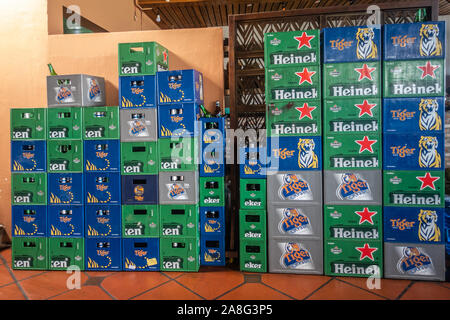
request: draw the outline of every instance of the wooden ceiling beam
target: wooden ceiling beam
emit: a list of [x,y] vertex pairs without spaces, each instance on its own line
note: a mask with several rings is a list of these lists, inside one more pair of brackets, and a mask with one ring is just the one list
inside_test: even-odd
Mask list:
[[207,25],[205,21],[201,12],[198,4],[197,4],[193,6],[192,5],[192,9],[199,22],[202,27],[207,27]]

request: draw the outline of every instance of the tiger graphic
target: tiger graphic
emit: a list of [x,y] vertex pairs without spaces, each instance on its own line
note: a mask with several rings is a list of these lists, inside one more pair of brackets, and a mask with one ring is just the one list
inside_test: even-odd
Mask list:
[[421,136],[419,143],[420,152],[419,155],[419,163],[420,167],[431,168],[441,168],[441,157],[437,149],[438,145],[438,141],[436,137],[430,136]]
[[356,34],[357,46],[357,50],[356,54],[358,59],[372,59],[376,58],[378,54],[378,50],[376,45],[373,40],[374,38],[374,32],[372,28],[359,28]]
[[318,162],[318,158],[314,151],[315,145],[315,144],[314,140],[310,139],[299,139],[298,145],[297,147],[299,151],[298,156],[298,164],[299,168],[318,168],[319,163]]
[[437,24],[423,24],[420,30],[420,56],[440,56],[442,53],[442,44],[438,38],[439,32],[439,28]]
[[438,218],[435,210],[423,210],[421,209],[418,217],[419,223],[419,227],[418,234],[420,241],[433,241],[437,242],[441,240],[441,233],[439,228],[436,223]]
[[419,124],[420,130],[442,130],[442,120],[437,111],[439,107],[436,99],[421,99],[419,106],[420,113]]

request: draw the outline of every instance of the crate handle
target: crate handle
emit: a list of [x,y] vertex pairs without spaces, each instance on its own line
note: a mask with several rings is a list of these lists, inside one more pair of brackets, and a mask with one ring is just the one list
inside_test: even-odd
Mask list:
[[130,47],[130,54],[141,53],[145,52],[144,51],[144,50],[143,46],[138,46],[134,47]]
[[145,215],[147,214],[147,210],[145,209],[134,209],[133,212],[134,215]]

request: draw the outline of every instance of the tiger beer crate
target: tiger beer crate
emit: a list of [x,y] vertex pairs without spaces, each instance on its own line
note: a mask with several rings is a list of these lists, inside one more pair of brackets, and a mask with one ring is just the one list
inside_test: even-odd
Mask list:
[[84,270],[85,266],[85,261],[84,259],[85,255],[84,238],[49,238],[48,241],[48,266],[49,270],[62,270],[66,271],[69,266],[77,266],[80,270]]
[[158,204],[158,195],[159,191],[158,180],[158,175],[121,175],[121,201],[122,205],[147,205]]
[[85,233],[85,222],[84,205],[56,205],[54,206],[48,206],[47,213],[47,237],[52,238],[56,237],[59,238],[80,238],[84,237]]
[[265,67],[268,68],[280,66],[299,66],[320,65],[320,30],[302,30],[286,32],[280,32],[264,33],[264,57]]
[[263,209],[259,210],[246,210],[241,209],[239,212],[239,228],[240,240],[252,240],[265,241],[267,238],[267,211]]
[[[117,205],[121,204],[121,177],[120,172],[87,172],[83,175],[84,181],[84,189],[85,197],[84,204],[87,205],[110,204]],[[122,193],[122,200],[124,196]]]
[[121,212],[121,205],[111,205],[99,204],[97,205],[93,205],[85,206],[84,210],[85,228],[85,238],[96,238],[103,237],[107,238],[120,237],[122,236],[122,225],[121,221],[122,217]]
[[19,270],[48,270],[48,238],[44,237],[12,237],[12,268]]
[[198,171],[179,171],[175,172],[159,172],[159,204],[163,205],[172,205],[176,204],[189,205],[197,204],[199,201],[199,178]]
[[11,172],[45,172],[47,169],[46,156],[46,147],[47,145],[45,140],[23,140],[21,141],[11,141]]
[[83,173],[48,173],[47,176],[48,201],[48,205],[84,205],[84,196]]
[[175,271],[198,272],[200,265],[200,238],[160,238],[160,267],[161,271]]
[[160,233],[160,213],[158,205],[122,205],[122,238],[136,238],[159,237]]
[[139,108],[130,110],[120,109],[120,136],[121,142],[156,141],[158,140],[158,117],[157,108]]
[[150,108],[157,108],[157,98],[156,89],[157,91],[156,76],[154,75],[148,75],[144,76],[119,76],[119,104],[121,109]]
[[85,107],[102,106],[106,105],[105,81],[103,77],[94,76],[85,74],[72,74],[68,75],[63,75],[47,76],[47,99],[48,107]]
[[268,268],[267,255],[267,246],[266,241],[250,240],[245,240],[241,239],[239,246],[239,262],[241,271],[250,272],[267,272]]
[[122,240],[122,249],[123,271],[160,271],[159,257],[160,249],[159,245],[160,239],[156,238],[127,238]]
[[331,63],[371,61],[377,61],[381,60],[382,51],[381,50],[381,29],[380,25],[376,25],[372,26],[343,27],[335,28],[323,28],[323,41],[324,63]]
[[430,58],[441,59],[445,58],[446,40],[446,26],[445,21],[426,21],[428,22],[397,24],[386,24],[384,27],[384,60],[398,60],[421,59],[428,59]]
[[85,270],[96,271],[122,271],[122,239],[118,237],[114,238],[106,238],[85,238]]
[[203,78],[203,74],[197,70],[193,69],[185,69],[181,70],[162,71],[157,73],[157,85],[158,89],[157,94],[159,98],[158,107],[162,105],[179,104],[191,103],[198,104],[203,104],[204,98]]
[[47,108],[10,108],[10,127],[11,137],[10,135],[12,141],[19,140],[46,140],[47,134]]
[[121,145],[120,140],[116,139],[112,140],[85,140],[83,145],[84,161],[84,172],[120,172],[120,157],[121,151],[120,149]]
[[169,51],[157,42],[139,42],[135,43],[119,43],[118,47],[119,73],[120,76],[142,75],[156,75],[156,72],[170,69],[169,68]]
[[11,233],[13,237],[47,237],[47,205],[12,205],[12,228]]
[[226,228],[225,223],[225,207],[199,207],[200,223],[200,227],[201,237],[211,235],[225,235]]
[[225,266],[226,261],[225,246],[226,245],[225,240],[225,235],[202,235],[200,239],[200,265],[209,266]]

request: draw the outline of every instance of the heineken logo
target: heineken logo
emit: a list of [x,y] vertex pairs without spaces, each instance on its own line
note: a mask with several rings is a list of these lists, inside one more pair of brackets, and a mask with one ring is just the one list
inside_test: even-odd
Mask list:
[[371,117],[373,117],[372,109],[378,105],[376,104],[371,104],[366,100],[364,100],[362,104],[355,104],[354,106],[359,109],[359,117],[361,117],[365,114],[366,114]]
[[336,140],[334,140],[334,141],[330,143],[330,146],[335,149],[340,148],[342,145],[342,143]]
[[278,89],[272,90],[271,95],[272,95],[272,99],[277,100],[288,100],[309,99],[317,99],[318,97],[318,90],[315,88],[297,88],[295,89],[288,90],[282,89]]
[[165,269],[172,269],[174,270],[183,268],[183,259],[179,258],[165,257],[163,258],[162,267]]
[[298,45],[297,49],[301,49],[304,46],[311,48],[311,46],[310,41],[316,37],[314,35],[310,36],[304,31],[301,36],[294,36],[294,39],[298,41]]
[[281,42],[282,41],[276,38],[273,38],[270,42],[271,45],[278,46]]
[[297,120],[301,120],[305,117],[306,117],[312,120],[313,118],[313,117],[311,113],[313,111],[318,107],[314,106],[308,106],[310,105],[306,102],[305,102],[302,107],[298,107],[294,108],[300,113],[299,119]]
[[367,80],[373,81],[372,73],[376,70],[376,67],[369,68],[367,64],[362,64],[364,65],[360,68],[354,68],[354,70],[358,73],[359,73],[358,81],[360,81],[364,79],[369,79]]
[[30,268],[34,266],[33,263],[34,261],[33,257],[29,256],[15,256],[14,259],[14,267],[17,268]]
[[251,238],[258,239],[262,238],[262,233],[260,232],[254,232],[248,231],[250,232],[245,232],[244,237],[245,238]]
[[434,79],[436,78],[435,71],[437,69],[441,66],[437,65],[432,65],[430,61],[426,61],[428,62],[425,65],[421,66],[417,66],[418,69],[422,71],[421,79],[423,79],[428,76]]
[[142,162],[134,162],[134,161],[130,163],[125,163],[123,167],[123,172],[126,173],[138,173],[142,172],[142,168],[143,166]]
[[336,246],[332,248],[331,247],[330,252],[336,255],[341,254],[343,250],[340,248]]
[[306,82],[312,85],[313,83],[313,82],[311,78],[317,72],[313,71],[308,71],[310,70],[306,67],[300,72],[295,72],[296,75],[300,78],[299,81],[299,85],[304,84],[302,83]]
[[339,106],[338,106],[335,104],[334,106],[330,107],[330,111],[334,112],[335,113],[339,112],[343,109]]
[[438,83],[433,84],[429,85],[424,85],[420,86],[415,84],[415,83],[410,84],[396,83],[391,86],[391,91],[392,91],[394,95],[418,95],[423,94],[421,95],[439,94],[442,92],[442,88],[440,84]]
[[121,72],[124,74],[132,74],[141,73],[141,63],[137,62],[130,62],[128,63],[123,63],[121,67]]
[[67,136],[67,128],[60,127],[62,128],[56,127],[58,128],[50,128],[49,131],[49,138],[54,139],[66,138]]
[[380,237],[378,230],[374,228],[370,229],[366,228],[360,228],[362,227],[357,228],[341,227],[333,227],[331,228],[330,229],[330,236],[334,238],[347,239],[379,239]]
[[127,224],[125,227],[125,234],[129,236],[138,236],[143,235],[144,231],[144,227],[143,225],[138,223],[133,223],[135,224]]
[[390,199],[391,203],[399,205],[441,205],[441,199],[440,194],[431,194],[409,193],[398,193],[394,192],[390,194]]
[[363,211],[355,211],[355,214],[359,216],[360,217],[359,224],[360,225],[366,222],[372,225],[374,224],[373,219],[372,221],[373,216],[377,214],[377,212],[375,211],[368,211],[370,210],[366,207],[364,207]]
[[359,145],[360,146],[359,153],[361,153],[367,150],[368,152],[372,153],[374,152],[372,147],[377,141],[376,139],[372,140],[369,139],[368,136],[363,136],[365,137],[361,140],[355,140],[355,143]]
[[315,52],[297,52],[295,53],[282,53],[272,54],[270,57],[271,63],[275,65],[285,65],[296,64],[317,63],[317,56]]
[[203,203],[206,204],[219,204],[221,200],[219,199],[221,198],[218,198],[208,197],[204,199]]
[[244,203],[245,206],[254,207],[259,207],[263,204],[262,203],[261,201],[248,200],[247,199]]
[[378,94],[378,88],[376,84],[374,84],[370,86],[359,85],[361,86],[349,85],[345,86],[341,85],[330,86],[330,90],[331,96],[341,97],[364,96],[374,96]]
[[282,109],[280,109],[277,107],[275,107],[275,108],[271,110],[272,115],[277,116],[281,115],[283,113]]
[[331,166],[335,168],[378,168],[379,166],[379,161],[377,157],[361,157],[357,158],[353,157],[331,157]]
[[276,135],[289,134],[298,134],[296,135],[311,134],[318,133],[318,127],[316,123],[299,123],[283,124],[277,123],[272,125],[272,133],[273,131]]
[[103,132],[104,134],[105,128],[103,127],[96,127],[94,128],[86,128],[85,133],[85,137],[88,138],[99,138],[103,137]]
[[282,75],[281,75],[277,73],[275,73],[275,74],[271,76],[271,79],[275,81],[278,81],[282,79],[283,78]]
[[68,267],[70,264],[70,258],[63,256],[55,256],[57,257],[52,257],[50,262],[51,266],[51,268],[68,268]]
[[376,132],[379,130],[378,121],[374,120],[361,120],[357,121],[349,120],[338,120],[334,121],[329,121],[330,127],[330,131],[335,132]]
[[31,201],[32,199],[31,194],[29,195],[14,195],[13,200],[14,198],[14,203],[29,203],[33,202]]
[[367,243],[365,243],[363,247],[355,247],[356,250],[360,252],[360,257],[359,259],[360,261],[366,259],[366,258],[372,261],[374,261],[373,253],[377,251],[379,249],[377,248],[371,248],[369,244]]
[[332,263],[332,267],[333,273],[337,274],[356,275],[364,275],[369,276],[377,274],[379,274],[379,267],[375,265],[371,265],[367,266],[366,264],[348,263]]
[[29,128],[14,128],[13,134],[13,138],[16,139],[29,139],[30,137],[31,129]]
[[262,268],[262,264],[251,262],[246,262],[244,266],[247,269],[260,269]]
[[335,210],[336,211],[334,211],[330,213],[330,217],[332,217],[334,219],[340,219],[342,217],[342,213],[339,212]]
[[433,190],[436,190],[435,184],[434,184],[438,179],[439,181],[440,177],[436,176],[435,177],[431,176],[430,172],[428,172],[423,176],[418,176],[415,178],[421,182],[420,190],[423,190],[428,187],[429,188]]
[[433,265],[431,258],[420,249],[422,248],[414,247],[404,247],[402,252],[402,256],[397,263],[397,267],[398,271],[404,274],[414,275],[419,274],[434,274]]
[[341,73],[335,69],[333,70],[329,73],[330,76],[335,77],[339,77]]
[[395,185],[397,185],[401,183],[402,181],[402,179],[397,177],[398,176],[394,176],[396,177],[390,178],[390,182]]

